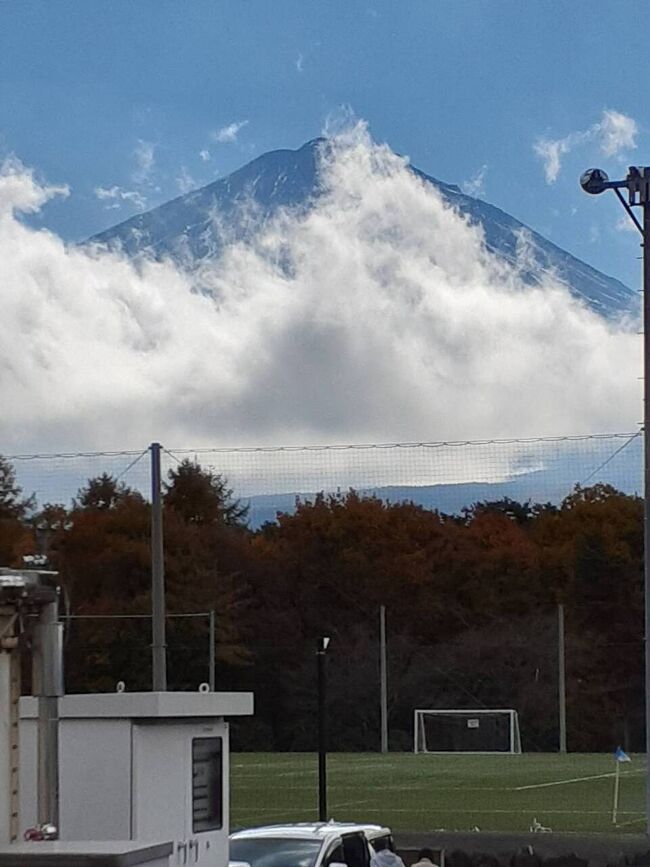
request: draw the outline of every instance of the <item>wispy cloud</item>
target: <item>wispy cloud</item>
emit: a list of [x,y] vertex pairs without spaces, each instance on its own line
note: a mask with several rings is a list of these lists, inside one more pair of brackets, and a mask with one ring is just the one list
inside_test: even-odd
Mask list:
[[199,157],[203,162],[207,162],[211,160],[211,154],[209,150],[207,149],[202,149],[199,153]]
[[97,199],[105,203],[105,207],[110,210],[119,208],[126,204],[133,206],[138,210],[145,210],[148,205],[146,193],[153,189],[152,177],[155,169],[155,147],[154,143],[139,138],[132,153],[133,163],[130,179],[134,188],[126,188],[117,184],[95,187],[94,192]]
[[303,71],[304,56],[302,52],[299,52],[297,57],[295,61],[296,70],[300,73],[304,72]]
[[562,139],[553,140],[551,139],[541,138],[535,143],[533,147],[535,154],[539,157],[542,162],[545,176],[547,184],[555,183],[560,172],[562,157],[570,151],[580,139],[576,139],[576,134],[572,134]]
[[358,119],[354,110],[350,104],[345,103],[340,105],[326,116],[321,133],[326,138],[333,138],[339,136],[345,136],[349,130],[354,130],[358,122]]
[[191,175],[186,167],[182,165],[178,177],[176,178],[176,182],[179,189],[183,194],[195,189],[198,185],[197,181]]
[[617,111],[608,109],[603,112],[601,120],[586,129],[572,132],[562,138],[556,139],[541,137],[534,143],[533,150],[542,162],[547,184],[554,184],[560,173],[563,157],[579,146],[591,142],[597,142],[602,155],[609,157],[617,156],[623,152],[636,148],[636,139],[638,128],[636,121],[629,116]]
[[244,121],[233,122],[212,133],[213,140],[219,143],[232,143],[236,142],[240,131],[249,124],[249,120],[242,120]]
[[622,232],[626,232],[637,233],[638,229],[627,214],[625,214],[619,218],[615,224],[615,230]]
[[94,191],[96,198],[107,203],[105,208],[110,209],[117,209],[124,203],[131,204],[139,210],[144,210],[147,206],[147,202],[146,197],[136,190],[126,190],[116,185],[109,188],[98,186]]
[[139,139],[134,152],[135,168],[132,174],[133,181],[137,184],[144,184],[150,180],[155,164],[155,145],[151,142]]
[[474,197],[485,197],[485,181],[488,167],[487,164],[483,164],[474,174],[471,178],[463,182],[461,186],[463,191],[468,195]]
[[638,133],[638,126],[634,119],[617,111],[609,110],[604,112],[599,131],[601,139],[601,150],[605,156],[615,156],[622,151],[636,149],[636,137]]

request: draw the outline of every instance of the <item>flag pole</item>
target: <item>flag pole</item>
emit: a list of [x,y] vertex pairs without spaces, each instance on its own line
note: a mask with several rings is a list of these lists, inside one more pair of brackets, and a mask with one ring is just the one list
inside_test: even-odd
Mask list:
[[612,816],[612,822],[615,826],[617,823],[617,819],[619,799],[620,779],[620,766],[621,762],[615,757],[616,766],[614,788],[614,794]]

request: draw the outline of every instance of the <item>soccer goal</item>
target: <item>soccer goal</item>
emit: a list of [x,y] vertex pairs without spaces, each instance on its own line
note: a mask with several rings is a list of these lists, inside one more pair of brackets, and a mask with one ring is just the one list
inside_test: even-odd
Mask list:
[[414,713],[414,753],[431,753],[518,754],[522,753],[518,715],[516,711],[511,709],[471,709],[467,710],[445,709],[416,709]]

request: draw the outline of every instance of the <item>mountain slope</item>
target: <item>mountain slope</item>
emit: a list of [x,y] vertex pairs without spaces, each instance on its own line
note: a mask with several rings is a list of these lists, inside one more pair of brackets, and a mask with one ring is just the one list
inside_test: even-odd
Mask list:
[[[191,267],[204,260],[218,256],[227,242],[249,238],[281,207],[308,208],[320,194],[319,171],[319,151],[327,142],[318,138],[295,150],[278,150],[262,155],[225,178],[168,202],[148,212],[139,214],[91,238],[91,242],[121,249],[130,257],[145,253],[158,258],[169,257],[181,265]],[[457,186],[446,184],[412,167],[415,174],[438,189],[446,200],[483,227],[487,249],[509,262],[517,260],[518,246],[524,238],[529,255],[528,264],[522,273],[524,281],[537,284],[549,270],[577,297],[585,301],[592,309],[610,319],[635,309],[636,295],[619,281],[605,275],[563,250],[500,209],[463,193]]]

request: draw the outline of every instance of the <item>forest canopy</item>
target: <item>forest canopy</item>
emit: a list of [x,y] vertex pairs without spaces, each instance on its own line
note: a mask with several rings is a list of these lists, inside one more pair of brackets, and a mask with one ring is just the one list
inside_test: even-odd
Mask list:
[[[331,636],[329,657],[331,744],[334,749],[373,750],[379,744],[379,607],[385,606],[388,621],[390,746],[394,749],[411,748],[413,708],[511,707],[519,711],[524,750],[556,750],[558,737],[557,610],[563,604],[566,617],[568,726],[569,749],[579,751],[608,750],[620,742],[630,749],[643,749],[643,501],[604,484],[576,488],[559,506],[506,500],[476,503],[457,515],[446,515],[408,502],[390,503],[352,491],[335,495],[321,493],[256,530],[248,528],[246,506],[235,499],[226,478],[186,459],[165,480],[163,495],[167,607],[170,614],[195,613],[201,616],[168,619],[168,665],[170,689],[196,689],[208,674],[208,611],[216,612],[217,688],[255,691],[256,717],[234,724],[234,747],[265,750],[312,750],[315,745],[315,642],[320,635]],[[19,487],[12,465],[0,457],[0,565],[22,566],[46,555],[49,568],[59,570],[64,590],[66,621],[66,691],[112,690],[120,679],[132,690],[150,686],[150,505],[140,493],[107,474],[87,480],[70,504],[37,504]],[[131,615],[115,619],[82,619],[89,615]]]

